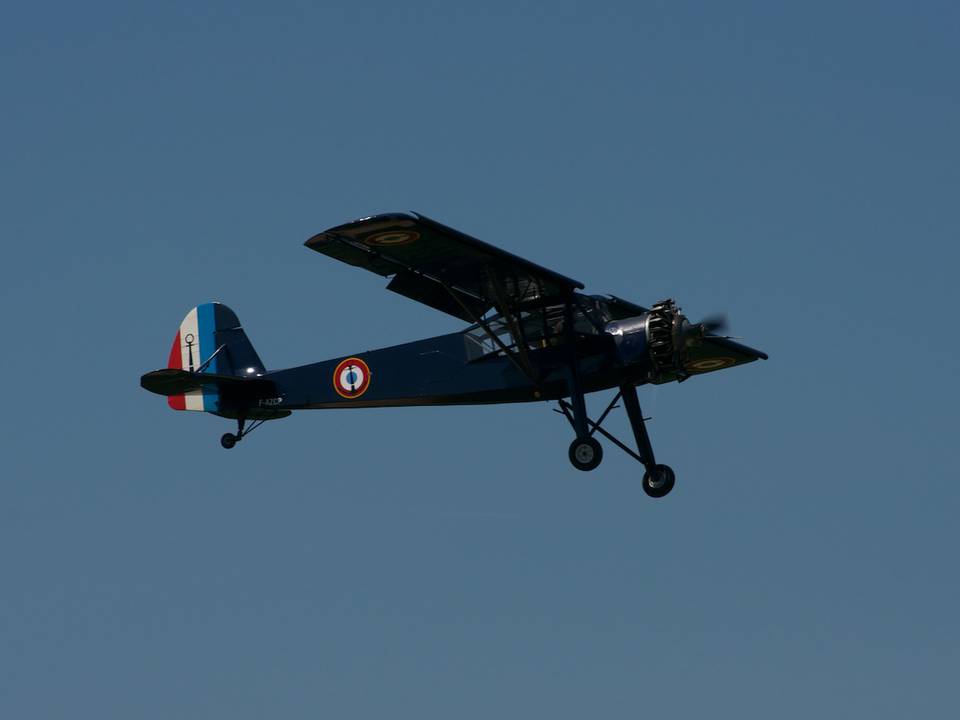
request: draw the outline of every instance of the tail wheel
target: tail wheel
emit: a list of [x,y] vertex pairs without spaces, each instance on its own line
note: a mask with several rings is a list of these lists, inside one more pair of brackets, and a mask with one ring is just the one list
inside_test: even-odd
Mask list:
[[222,447],[226,449],[230,449],[234,447],[237,441],[237,436],[231,433],[225,433],[220,440]]
[[675,475],[672,469],[666,465],[659,464],[654,466],[651,470],[646,471],[643,478],[643,488],[646,494],[653,498],[661,498],[665,496],[673,489],[675,482]]
[[594,469],[601,463],[603,454],[601,446],[597,440],[592,437],[576,438],[571,444],[569,450],[569,458],[574,467],[582,471],[589,471]]

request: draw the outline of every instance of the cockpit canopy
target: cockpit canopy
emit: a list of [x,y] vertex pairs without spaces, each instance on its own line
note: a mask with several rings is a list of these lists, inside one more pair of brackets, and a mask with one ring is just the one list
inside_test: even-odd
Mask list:
[[[503,354],[503,349],[490,335],[495,335],[506,348],[514,349],[521,340],[531,350],[550,346],[564,335],[565,307],[562,303],[521,311],[515,314],[496,314],[485,320],[486,328],[479,324],[472,325],[463,332],[470,360],[493,354]],[[600,335],[608,322],[644,312],[643,308],[612,297],[576,294],[572,315],[574,332],[580,335]],[[514,337],[514,325],[516,333],[520,338]]]

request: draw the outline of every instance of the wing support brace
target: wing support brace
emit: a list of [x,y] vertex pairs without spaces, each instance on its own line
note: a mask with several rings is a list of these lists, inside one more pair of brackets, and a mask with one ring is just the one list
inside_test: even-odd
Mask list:
[[[540,383],[533,371],[531,367],[517,359],[516,353],[506,346],[500,338],[492,331],[487,323],[463,303],[448,285],[439,281],[455,300],[479,327],[483,329],[486,334],[498,347],[505,355],[510,362],[528,378],[535,387],[539,388]],[[519,338],[516,338],[518,347],[522,344]],[[529,361],[525,355],[523,359]]]
[[527,368],[526,374],[533,379],[533,366],[528,355],[526,338],[514,314],[509,308],[503,287],[499,279],[491,269],[487,267],[486,271],[489,276],[498,306],[503,314],[523,365]]
[[[463,312],[463,316],[482,328],[488,337],[515,367],[527,377],[536,389],[540,389],[540,380],[528,353],[521,328],[507,301],[500,279],[487,267],[487,272],[495,298],[487,298],[448,282],[442,278],[414,267],[378,249],[374,250],[364,244],[338,234],[329,234],[330,239],[397,267],[397,274],[401,273],[435,283],[444,289]],[[503,314],[515,342],[516,350],[509,348],[490,328],[489,324],[483,320],[482,313],[478,313],[465,299],[476,302],[477,307],[495,305]],[[397,292],[404,293],[398,287]],[[568,308],[571,301],[567,300]]]
[[[482,302],[488,300],[447,282],[442,278],[415,268],[379,250],[373,250],[363,244],[335,234],[333,239],[352,248],[375,255],[379,259],[397,267],[399,272],[405,272],[436,283],[446,291],[469,319],[482,328],[491,340],[505,355],[531,382],[535,387],[539,388],[540,382],[530,362],[521,338],[515,334],[516,321],[505,305],[500,308],[507,318],[511,332],[515,339],[518,350],[522,347],[522,352],[516,352],[507,347],[473,308],[469,307],[462,296]],[[501,302],[502,289],[495,277],[491,274],[498,297],[496,301]]]

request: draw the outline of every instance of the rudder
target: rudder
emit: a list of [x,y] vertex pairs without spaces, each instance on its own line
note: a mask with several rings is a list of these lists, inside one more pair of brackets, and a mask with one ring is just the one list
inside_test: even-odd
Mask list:
[[[167,368],[195,372],[253,378],[265,373],[265,368],[242,328],[236,314],[228,307],[220,303],[204,303],[190,310],[181,323],[172,345]],[[215,385],[206,385],[200,389],[192,390],[184,394],[168,396],[168,405],[176,410],[220,412],[220,392]]]

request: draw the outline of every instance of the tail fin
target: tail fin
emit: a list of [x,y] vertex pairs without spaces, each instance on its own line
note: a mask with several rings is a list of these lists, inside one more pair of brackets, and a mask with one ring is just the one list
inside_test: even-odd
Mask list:
[[[168,368],[208,374],[253,378],[265,373],[265,368],[242,328],[236,315],[230,308],[219,303],[205,303],[190,310],[180,325],[169,355]],[[220,391],[214,383],[179,395],[168,395],[168,403],[172,409],[213,412],[220,412]]]

